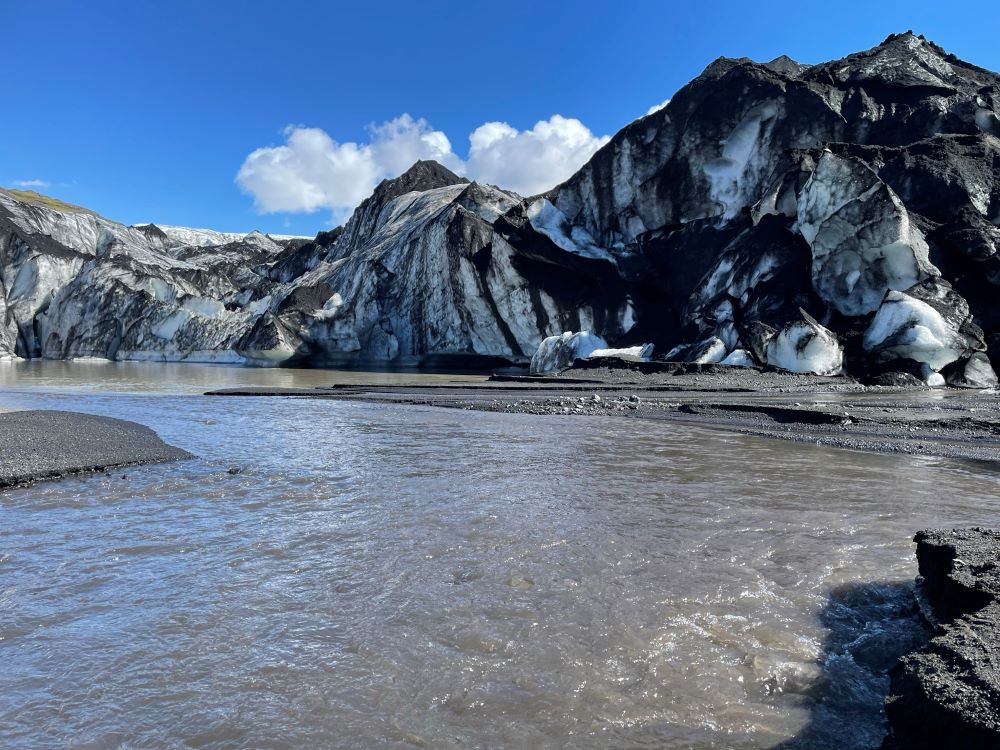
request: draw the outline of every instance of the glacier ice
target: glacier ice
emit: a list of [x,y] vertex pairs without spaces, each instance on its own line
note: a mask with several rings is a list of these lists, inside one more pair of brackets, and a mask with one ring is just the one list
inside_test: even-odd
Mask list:
[[905,207],[896,194],[867,166],[855,159],[839,157],[828,151],[822,157],[798,197],[798,229],[811,247],[813,259],[812,269],[814,286],[820,297],[844,315],[859,316],[877,310],[886,291],[906,289],[931,275],[941,274],[928,259],[928,245],[921,231],[912,223]]
[[724,140],[721,154],[705,163],[703,169],[710,182],[709,195],[722,207],[721,218],[729,221],[743,208],[749,204],[753,193],[746,189],[746,174],[748,170],[769,171],[770,154],[762,142],[768,138],[770,128],[780,111],[779,105],[773,101],[765,101],[752,107]]
[[667,353],[666,360],[697,364],[709,364],[721,362],[727,354],[727,348],[725,342],[717,336],[711,336],[695,343],[676,346]]
[[654,349],[654,345],[650,343],[628,347],[616,348],[602,348],[591,351],[587,358],[608,357],[617,357],[633,359],[639,359],[645,361],[651,360]]
[[565,332],[561,334],[545,338],[539,345],[530,362],[530,373],[538,374],[558,372],[567,368],[577,359],[582,359],[590,356],[597,350],[608,350],[607,342],[601,337],[586,331],[579,332]]
[[754,367],[756,364],[752,356],[747,350],[738,348],[733,350],[723,359],[719,363],[723,365],[743,367]]
[[793,372],[828,376],[841,374],[844,365],[843,348],[835,335],[802,310],[800,312],[801,318],[786,325],[769,340],[766,347],[766,358],[767,364]]
[[613,258],[606,249],[598,246],[594,240],[584,228],[570,224],[566,216],[547,199],[543,198],[536,200],[529,205],[526,214],[534,229],[546,236],[562,249],[585,257],[613,261]]
[[[234,360],[265,364],[307,362],[314,365],[401,366],[434,363],[525,363],[546,339],[570,330],[597,333],[617,352],[622,342],[649,341],[664,351],[685,340],[667,356],[697,362],[754,362],[810,371],[834,372],[842,338],[870,329],[845,364],[857,376],[919,372],[920,361],[951,384],[990,381],[986,341],[1000,341],[1000,234],[1000,141],[997,133],[1000,76],[966,65],[920,37],[905,33],[841,60],[806,67],[785,59],[766,63],[720,58],[672,97],[666,107],[625,127],[568,180],[535,199],[467,181],[434,162],[419,162],[398,178],[382,182],[344,225],[308,240],[157,225],[126,226],[44,196],[0,190],[0,356]],[[893,313],[894,292],[914,299]],[[824,325],[796,315],[799,308],[812,312]]]
[[903,292],[889,291],[863,336],[863,346],[873,357],[876,362],[889,362],[899,358],[924,364],[932,371],[937,372],[966,354],[985,349],[981,331],[972,325],[967,303],[947,285],[940,281],[930,281]]

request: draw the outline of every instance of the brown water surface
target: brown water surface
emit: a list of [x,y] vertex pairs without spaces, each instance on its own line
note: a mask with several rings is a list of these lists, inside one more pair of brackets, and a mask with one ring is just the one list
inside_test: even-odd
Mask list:
[[1000,482],[994,470],[976,464],[856,453],[663,424],[582,417],[537,417],[319,400],[209,398],[191,392],[220,385],[325,383],[341,374],[213,367],[37,363],[0,367],[0,407],[74,409],[140,421],[201,458],[51,483],[0,493],[0,748],[588,747],[761,748],[796,740],[804,747],[869,748],[881,740],[886,666],[921,634],[911,606],[914,530],[925,526],[1000,525]]

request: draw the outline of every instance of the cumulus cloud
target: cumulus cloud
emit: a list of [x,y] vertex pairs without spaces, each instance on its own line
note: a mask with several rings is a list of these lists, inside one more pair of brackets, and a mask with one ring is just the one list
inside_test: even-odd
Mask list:
[[469,137],[470,145],[467,172],[473,179],[501,186],[525,195],[535,194],[555,186],[569,177],[609,140],[608,136],[597,137],[579,120],[555,115],[547,120],[539,121],[531,130],[519,131],[504,122],[488,122],[476,128]]
[[426,121],[405,115],[369,129],[370,142],[363,144],[351,142],[339,143],[319,128],[289,126],[284,129],[285,145],[257,149],[246,157],[236,177],[236,182],[243,191],[253,196],[256,209],[262,213],[289,212],[311,212],[320,209],[331,209],[338,220],[369,195],[380,179],[404,171],[417,159],[434,159],[457,166],[458,161],[451,151],[451,145],[444,133],[432,130]]
[[44,189],[48,188],[52,185],[47,181],[39,179],[33,179],[29,180],[14,181],[15,186],[28,189],[39,188]]
[[662,102],[654,105],[649,108],[646,113],[646,116],[653,114],[658,111],[664,108],[672,101],[668,98]]
[[235,179],[240,189],[253,197],[255,208],[262,213],[332,211],[334,221],[341,221],[370,193],[381,179],[398,176],[419,159],[433,159],[462,175],[528,195],[544,191],[566,179],[589,159],[609,138],[595,136],[581,121],[557,115],[539,122],[529,130],[520,131],[503,122],[491,122],[478,126],[469,137],[469,157],[465,161],[455,154],[450,141],[443,131],[434,130],[426,120],[405,115],[368,128],[368,143],[337,143],[323,129],[289,125],[284,131],[285,143],[257,149],[246,157]]

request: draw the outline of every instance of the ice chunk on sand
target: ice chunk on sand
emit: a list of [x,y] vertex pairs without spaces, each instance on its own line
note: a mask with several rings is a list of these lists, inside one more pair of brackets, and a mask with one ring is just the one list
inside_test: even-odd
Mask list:
[[843,350],[835,334],[824,327],[804,311],[800,310],[801,319],[790,323],[782,328],[766,345],[767,364],[797,373],[810,373],[827,376],[841,374],[843,367]]
[[530,372],[536,374],[561,371],[571,365],[575,359],[588,357],[596,350],[605,350],[609,348],[607,342],[601,337],[586,331],[579,332],[565,332],[560,335],[551,336],[544,339],[531,359]]

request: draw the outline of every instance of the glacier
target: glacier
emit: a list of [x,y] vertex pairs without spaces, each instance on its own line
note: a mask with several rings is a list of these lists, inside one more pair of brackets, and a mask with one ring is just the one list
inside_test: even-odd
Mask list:
[[577,172],[545,194],[528,196],[468,180],[428,160],[377,186],[343,225],[309,238],[188,228],[165,224],[122,225],[84,208],[26,191],[0,190],[0,357],[228,361],[264,366],[495,368],[506,366],[562,368],[584,351],[563,340],[564,332],[588,333],[599,355],[763,367],[876,380],[889,373],[907,373],[934,384],[992,388],[1000,346],[1000,134],[1000,76],[961,60],[910,31],[838,60],[806,66],[784,57],[768,62],[720,57],[658,109],[625,126]]

